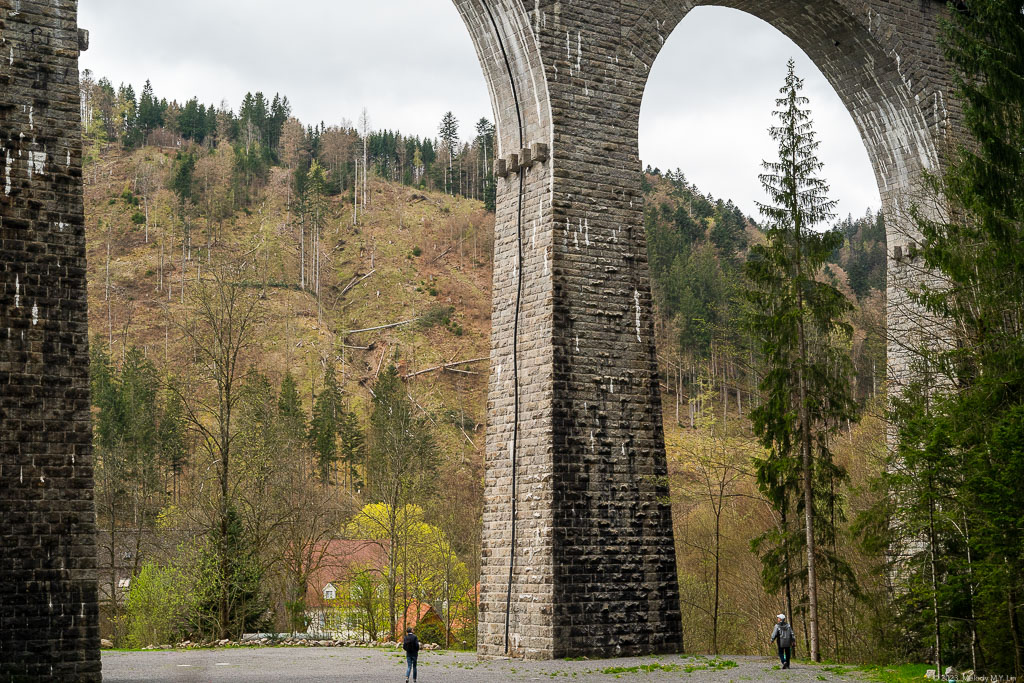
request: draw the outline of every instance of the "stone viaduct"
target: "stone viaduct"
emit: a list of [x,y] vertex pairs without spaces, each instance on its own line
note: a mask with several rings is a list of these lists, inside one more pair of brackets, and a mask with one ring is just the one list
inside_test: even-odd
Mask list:
[[[499,133],[498,194],[479,646],[480,655],[536,658],[674,652],[683,647],[643,226],[637,134],[640,105],[650,68],[672,30],[695,5],[726,5],[756,15],[788,35],[816,62],[848,106],[872,161],[888,218],[890,376],[906,371],[906,348],[928,330],[900,294],[906,280],[916,278],[907,210],[924,170],[937,168],[959,116],[936,37],[945,2],[927,0],[454,0],[472,36],[489,88]],[[0,680],[100,680],[88,376],[85,248],[77,58],[89,40],[77,27],[77,0],[0,0],[0,542]]]

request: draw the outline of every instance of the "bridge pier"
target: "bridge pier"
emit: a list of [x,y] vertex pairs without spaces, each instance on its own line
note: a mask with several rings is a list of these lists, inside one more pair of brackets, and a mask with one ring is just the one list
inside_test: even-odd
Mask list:
[[0,1],[0,681],[100,681],[100,670],[88,364],[86,276],[78,70],[79,50],[87,46],[87,35],[78,31],[75,0]]
[[[673,652],[682,644],[645,240],[637,138],[640,106],[650,69],[670,33],[695,5],[722,5],[752,13],[787,34],[815,61],[848,106],[872,160],[888,220],[890,251],[916,239],[908,207],[923,198],[921,173],[938,170],[958,114],[936,37],[944,3],[931,0],[827,0],[811,3],[789,0],[658,1],[609,3],[598,0],[454,0],[472,35],[490,91],[498,130],[498,181],[491,367],[478,651],[481,655],[539,658]],[[889,271],[890,377],[898,383],[907,373],[914,346],[933,333],[903,291],[923,275],[904,260],[891,259]],[[546,145],[543,163],[531,151],[537,142]]]

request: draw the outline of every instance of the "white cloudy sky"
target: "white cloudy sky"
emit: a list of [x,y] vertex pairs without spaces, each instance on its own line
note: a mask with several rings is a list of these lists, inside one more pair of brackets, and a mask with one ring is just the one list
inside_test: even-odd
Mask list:
[[[295,115],[305,123],[353,121],[366,106],[373,126],[433,137],[443,113],[452,109],[468,137],[473,123],[482,116],[492,117],[485,84],[469,37],[451,0],[175,0],[79,0],[79,24],[91,32],[90,49],[82,55],[81,65],[114,82],[131,82],[138,92],[148,77],[159,96],[182,101],[194,95],[209,104],[226,100],[235,109],[247,90],[288,95]],[[849,115],[828,83],[793,43],[765,23],[741,12],[719,8],[697,8],[685,19],[669,40],[654,67],[642,107],[640,149],[644,163],[664,169],[680,167],[704,192],[733,200],[747,213],[756,216],[755,202],[763,198],[757,178],[761,159],[773,157],[775,148],[765,131],[788,57],[794,56],[804,78],[822,144],[820,154],[841,215],[858,215],[881,204],[869,161]]]

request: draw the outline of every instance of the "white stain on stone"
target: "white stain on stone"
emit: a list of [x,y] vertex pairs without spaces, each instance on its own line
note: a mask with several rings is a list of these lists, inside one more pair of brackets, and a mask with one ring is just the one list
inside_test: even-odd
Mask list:
[[591,447],[592,453],[596,453],[596,440],[594,436],[593,430],[591,430],[590,433],[590,437]]
[[15,293],[14,302],[15,308],[20,308],[20,288],[19,277],[16,273],[15,280]]
[[581,32],[578,31],[577,42],[577,48],[576,71],[580,74],[582,71],[581,65],[582,47],[582,39]]
[[615,391],[614,379],[613,377],[609,377],[609,393],[615,394]]
[[579,343],[579,334],[575,335],[575,350],[578,354],[580,350]]
[[501,381],[501,377],[503,368],[501,364],[499,364],[496,368],[496,378],[495,380],[498,385]]
[[29,104],[28,113],[28,117],[30,126],[30,130],[34,130],[34,106]]
[[11,175],[13,159],[11,156],[9,151],[5,150],[4,152],[5,158],[5,194],[10,195],[12,187]]
[[45,151],[29,151],[28,175],[30,180],[34,174],[41,174],[45,173],[46,153]]
[[69,148],[66,153],[66,166],[70,168],[71,160],[71,153]]
[[572,78],[573,74],[572,60],[571,49],[571,36],[569,30],[566,33],[566,44],[567,60],[570,65],[570,78]]
[[635,312],[636,335],[638,342],[642,342],[641,333],[641,315],[640,294],[638,290],[634,290]]
[[39,312],[37,304],[34,303],[31,311],[32,315],[32,322],[33,326],[37,325],[39,320]]
[[13,45],[10,49],[9,54],[9,66],[13,65],[14,58],[14,54]]

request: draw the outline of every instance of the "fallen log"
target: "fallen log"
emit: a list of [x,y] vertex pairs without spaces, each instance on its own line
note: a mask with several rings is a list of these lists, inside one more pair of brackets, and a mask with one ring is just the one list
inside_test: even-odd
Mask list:
[[357,276],[343,289],[339,296],[342,297],[351,289],[375,273],[375,268],[368,273],[364,276],[360,278]]
[[451,370],[459,366],[480,361],[489,360],[489,357],[481,357],[477,358],[447,363],[429,368],[406,374],[403,379],[409,379],[416,376],[440,370],[450,370],[465,374],[480,374],[472,371],[456,370]]
[[407,320],[398,322],[379,326],[372,327],[353,330],[347,330],[343,333],[346,335],[365,332],[386,329],[392,328],[416,322],[419,318],[414,318]]

